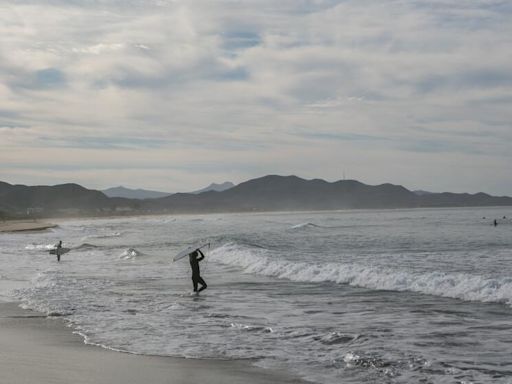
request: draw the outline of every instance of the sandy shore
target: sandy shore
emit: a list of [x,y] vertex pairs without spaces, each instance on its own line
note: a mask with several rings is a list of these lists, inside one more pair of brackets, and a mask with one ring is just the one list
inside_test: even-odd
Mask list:
[[0,303],[0,369],[2,382],[12,384],[98,384],[158,384],[162,383],[177,384],[199,383],[220,384],[238,383],[251,384],[276,383],[298,383],[302,381],[285,373],[270,371],[251,366],[249,362],[237,361],[200,360],[163,357],[134,355],[106,350],[102,348],[86,345],[80,336],[72,334],[71,330],[60,319],[50,318],[36,312],[21,309],[14,303]]
[[47,229],[57,227],[57,225],[52,223],[41,221],[33,221],[11,220],[6,221],[0,221],[0,232],[10,232],[33,231],[43,230]]

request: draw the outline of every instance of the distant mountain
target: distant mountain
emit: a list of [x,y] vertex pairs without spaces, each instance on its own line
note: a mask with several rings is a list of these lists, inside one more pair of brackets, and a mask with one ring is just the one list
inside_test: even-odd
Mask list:
[[327,210],[348,209],[375,208],[402,208],[472,206],[512,205],[512,197],[495,197],[481,193],[477,194],[467,194],[435,193],[419,195],[399,185],[385,184],[374,186],[367,185],[354,180],[342,180],[331,183],[320,179],[307,180],[294,176],[286,176],[271,175],[253,179],[221,192],[210,191],[197,195],[180,193],[163,198],[147,201],[145,208],[149,210],[173,212],[221,212],[266,211]]
[[462,193],[456,193],[444,192],[442,193],[433,193],[421,196],[419,201],[421,207],[457,207],[480,206],[508,206],[512,205],[512,198],[505,196],[500,197],[492,196],[482,192],[474,194]]
[[141,199],[158,198],[167,196],[172,193],[155,191],[140,189],[131,189],[121,186],[117,186],[119,187],[114,187],[103,190],[102,191],[106,196],[111,197],[118,197],[132,199]]
[[270,175],[247,181],[222,191],[211,190],[199,193],[178,193],[160,198],[132,199],[118,197],[110,198],[98,191],[89,190],[75,184],[27,187],[0,182],[0,211],[11,212],[21,215],[28,209],[43,215],[60,215],[85,214],[90,215],[180,213],[249,212],[277,211],[321,210],[384,208],[451,207],[489,206],[512,206],[512,197],[497,197],[482,193],[471,194],[465,193],[434,193],[418,194],[398,185],[388,183],[374,186],[364,184],[354,180],[344,180],[329,182],[319,179],[307,180],[294,176]]
[[415,190],[412,192],[419,196],[429,195],[433,193],[433,192],[426,191],[422,190]]
[[330,183],[319,179],[307,180],[294,176],[284,176],[270,175],[248,181],[221,192],[210,191],[198,195],[190,194],[177,194],[159,199],[148,201],[146,207],[151,210],[161,209],[176,212],[228,212],[251,211],[285,211],[308,210],[327,210],[357,208],[395,208],[416,206],[418,196],[401,186],[386,184],[378,186],[369,186],[353,180],[346,180]]
[[84,211],[95,212],[102,209],[109,208],[115,203],[102,193],[94,190],[89,190],[77,184],[66,184],[51,186],[34,186],[16,185],[0,182],[0,210],[13,213],[25,213],[30,212],[39,214],[50,215],[58,212],[65,213],[76,213]]
[[209,186],[199,190],[191,192],[189,193],[195,194],[199,194],[205,192],[214,191],[221,192],[231,188],[235,186],[234,185],[233,183],[228,181],[220,184],[214,183],[210,184]]

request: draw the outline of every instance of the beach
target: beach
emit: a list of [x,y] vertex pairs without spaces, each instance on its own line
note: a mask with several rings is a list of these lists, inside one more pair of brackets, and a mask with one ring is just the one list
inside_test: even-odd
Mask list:
[[36,231],[45,230],[57,227],[57,224],[49,223],[51,222],[32,220],[9,220],[7,221],[0,221],[0,232],[13,232]]
[[301,381],[292,376],[251,366],[248,362],[238,361],[207,360],[138,355],[113,351],[94,346],[84,344],[82,337],[72,333],[72,329],[66,326],[61,319],[48,317],[41,313],[22,309],[15,303],[0,303],[0,370],[2,374],[2,382],[12,384],[38,383],[43,384],[87,384],[98,383],[121,384],[159,383],[180,384],[204,382],[209,383],[245,383],[249,384],[270,383],[296,383]]
[[[359,211],[130,217],[57,221],[59,226],[50,230],[0,233],[0,302],[9,303],[0,305],[0,365],[5,383],[184,383],[202,381],[210,383],[281,383],[306,381],[323,384],[387,382],[391,384],[468,382],[510,384],[512,293],[510,287],[512,243],[508,221],[494,227],[484,218],[511,215],[498,207],[471,209],[377,210]],[[192,294],[190,263],[185,259],[173,262],[173,257],[192,244],[212,244],[204,249],[205,258],[201,265],[201,274],[209,288],[198,296]],[[71,250],[58,261],[48,251],[60,240]]]

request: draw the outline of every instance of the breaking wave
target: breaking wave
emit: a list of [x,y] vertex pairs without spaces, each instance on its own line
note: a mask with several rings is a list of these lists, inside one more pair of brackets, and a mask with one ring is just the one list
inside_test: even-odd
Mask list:
[[113,238],[122,236],[122,232],[110,232],[112,233],[94,234],[88,235],[83,237],[82,240],[84,241],[88,239],[102,239]]
[[55,248],[56,244],[39,244],[31,243],[33,244],[26,245],[25,248],[27,250],[49,250]]
[[[54,244],[30,244],[25,246],[26,251],[27,250],[50,250],[55,248],[57,244],[56,243]],[[97,248],[100,248],[100,246],[88,243],[83,243],[79,245],[71,248],[71,249],[76,250],[85,250]]]
[[120,258],[120,259],[127,260],[135,258],[141,255],[143,255],[143,253],[133,248],[129,248],[127,249],[121,253]]
[[74,248],[76,250],[88,250],[97,248],[101,248],[98,246],[93,244],[87,243],[82,243],[82,244]]
[[487,278],[482,276],[465,273],[450,273],[437,271],[429,272],[418,272],[382,267],[343,263],[327,263],[323,264],[300,262],[295,262],[273,258],[266,249],[253,249],[233,243],[229,243],[211,251],[210,259],[220,263],[232,265],[242,268],[244,272],[303,282],[332,282],[377,290],[408,291],[443,297],[455,298],[467,301],[493,302],[504,303],[512,306],[512,277]]
[[318,228],[322,227],[318,225],[310,222],[304,222],[306,223],[302,223],[295,225],[292,226],[291,229],[297,229],[314,228]]

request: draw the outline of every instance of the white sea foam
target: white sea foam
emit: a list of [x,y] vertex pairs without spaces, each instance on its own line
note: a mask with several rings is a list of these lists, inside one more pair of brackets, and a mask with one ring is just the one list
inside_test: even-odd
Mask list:
[[120,258],[125,260],[132,259],[143,254],[139,251],[133,248],[129,248],[127,249],[121,253]]
[[122,232],[110,232],[112,233],[93,234],[82,237],[82,241],[86,241],[88,239],[104,239],[109,238],[118,237],[122,236]]
[[55,248],[56,244],[36,244],[32,243],[25,246],[25,249],[28,250],[47,250]]
[[405,291],[415,292],[437,296],[455,298],[468,301],[495,302],[505,303],[512,306],[512,277],[488,278],[482,276],[465,273],[450,273],[438,271],[428,272],[418,272],[403,270],[396,268],[386,268],[367,265],[336,263],[319,264],[302,262],[294,262],[273,258],[266,250],[249,248],[233,243],[228,243],[212,251],[210,256],[212,260],[225,264],[233,265],[242,268],[244,272],[304,282],[332,282],[378,290]]
[[316,228],[320,226],[310,222],[304,222],[306,223],[302,223],[295,225],[292,226],[291,229],[295,229],[312,228]]
[[[54,271],[49,269],[42,272],[37,273],[32,280],[32,287],[28,288],[17,289],[13,293],[21,302],[21,307],[25,309],[31,309],[48,315],[57,313],[61,315],[66,313],[65,304],[60,303],[56,304],[52,302],[52,298],[51,294],[58,289],[59,275]],[[35,294],[37,292],[44,292],[45,294],[41,297]]]

